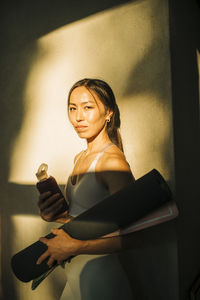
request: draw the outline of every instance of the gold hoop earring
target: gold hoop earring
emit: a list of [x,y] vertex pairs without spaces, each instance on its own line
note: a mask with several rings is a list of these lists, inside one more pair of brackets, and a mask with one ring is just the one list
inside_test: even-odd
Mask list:
[[110,118],[106,119],[107,123],[111,122],[110,121]]

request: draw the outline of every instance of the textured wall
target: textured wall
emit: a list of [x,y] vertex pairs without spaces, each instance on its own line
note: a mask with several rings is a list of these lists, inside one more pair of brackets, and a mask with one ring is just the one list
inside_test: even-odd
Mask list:
[[[78,141],[66,119],[66,93],[73,82],[83,77],[100,77],[109,82],[115,92],[121,113],[122,126],[121,131],[126,155],[136,179],[153,168],[157,168],[164,176],[174,191],[173,125],[172,118],[169,35],[168,2],[159,0],[130,1],[112,9],[113,1],[108,1],[109,5],[85,3],[84,7],[67,6],[64,1],[58,6],[40,0],[40,7],[36,8],[36,4],[21,4],[21,6],[5,4],[3,18],[3,36],[4,36],[1,85],[2,102],[1,117],[1,171],[2,185],[1,235],[2,245],[1,254],[3,299],[54,299],[59,297],[65,280],[63,270],[56,270],[34,293],[30,289],[30,285],[19,282],[11,273],[9,263],[11,255],[24,247],[48,231],[53,225],[47,225],[37,217],[35,182],[35,172],[39,163],[45,160],[50,165],[50,171],[58,180],[60,184],[64,183],[72,168],[72,157],[84,144]],[[145,299],[174,300],[178,298],[177,251],[174,221],[146,230],[144,234],[145,240],[143,247],[136,250],[133,240],[133,249],[120,256],[132,284],[135,299]]]

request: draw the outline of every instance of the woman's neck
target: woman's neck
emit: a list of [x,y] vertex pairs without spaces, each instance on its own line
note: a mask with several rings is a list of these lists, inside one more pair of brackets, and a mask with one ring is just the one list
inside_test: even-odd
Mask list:
[[112,143],[109,137],[108,136],[107,132],[101,132],[99,135],[92,139],[88,139],[87,142],[87,151],[88,153],[97,152],[101,151],[104,147],[110,143]]

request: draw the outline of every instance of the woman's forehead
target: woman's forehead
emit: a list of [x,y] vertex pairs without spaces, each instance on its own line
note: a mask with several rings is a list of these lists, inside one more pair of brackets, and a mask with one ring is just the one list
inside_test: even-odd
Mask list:
[[94,91],[90,90],[84,86],[80,86],[80,87],[75,88],[72,92],[70,96],[69,102],[74,104],[90,102],[95,103],[98,105],[101,103],[102,105],[102,103],[98,96]]

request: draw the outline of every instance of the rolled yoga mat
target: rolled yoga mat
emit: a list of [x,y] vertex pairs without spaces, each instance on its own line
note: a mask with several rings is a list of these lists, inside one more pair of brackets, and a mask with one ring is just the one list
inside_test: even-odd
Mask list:
[[[117,230],[123,228],[136,221],[147,214],[154,209],[160,206],[171,199],[171,192],[167,184],[161,175],[157,170],[154,169],[137,180],[135,182],[106,198],[99,203],[60,227],[59,228],[64,230],[73,237],[82,240],[92,239],[100,237]],[[36,278],[37,278],[49,270],[46,260],[39,265],[35,265],[37,260],[47,249],[47,246],[41,242],[37,241],[13,256],[11,260],[12,269],[16,277],[23,282],[27,282]],[[52,238],[55,236],[51,233],[46,236],[46,238]]]

